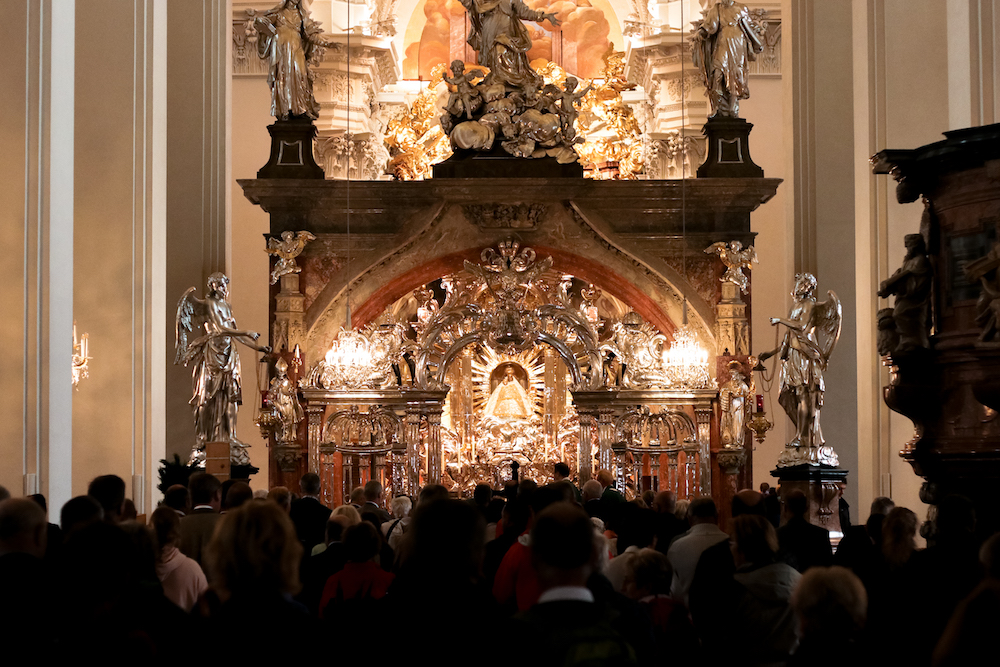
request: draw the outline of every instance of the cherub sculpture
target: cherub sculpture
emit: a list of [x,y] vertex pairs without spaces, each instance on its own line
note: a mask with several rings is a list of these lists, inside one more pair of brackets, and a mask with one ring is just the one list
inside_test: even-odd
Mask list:
[[738,287],[745,295],[749,289],[749,278],[741,271],[751,268],[752,263],[758,263],[756,252],[753,246],[743,249],[741,242],[735,240],[728,243],[724,242],[717,242],[705,249],[705,254],[717,254],[727,269],[720,281],[732,283]]
[[777,349],[759,354],[760,362],[777,355],[780,361],[779,379],[780,385],[779,403],[795,426],[796,434],[779,458],[778,467],[785,467],[803,464],[814,465],[838,465],[838,458],[831,447],[826,447],[820,426],[820,416],[825,390],[824,376],[830,356],[839,339],[843,317],[841,304],[836,294],[830,290],[827,301],[817,302],[814,293],[817,286],[816,278],[808,273],[797,274],[792,296],[795,301],[787,318],[770,317],[771,324],[786,326],[785,336]]
[[557,97],[560,101],[560,105],[558,110],[564,135],[571,140],[575,135],[575,130],[574,126],[578,113],[575,103],[584,97],[593,87],[592,83],[579,92],[575,92],[579,81],[574,77],[568,76],[565,81],[563,91],[559,92]]
[[[236,438],[236,425],[238,406],[242,403],[240,361],[235,343],[240,342],[252,349],[268,354],[271,347],[256,344],[260,336],[256,332],[238,329],[228,299],[228,279],[223,273],[213,273],[208,280],[208,292],[204,300],[194,297],[195,287],[188,288],[178,303],[175,325],[175,363],[192,364],[193,395],[190,403],[194,409],[196,439],[189,465],[204,464],[205,445],[210,442],[228,442],[230,446],[230,457],[233,464],[246,466],[250,463],[245,444]],[[205,334],[188,341],[196,326],[200,326]]]
[[452,78],[444,74],[442,79],[456,88],[451,92],[445,109],[451,114],[458,116],[464,113],[467,120],[473,120],[473,113],[481,104],[481,95],[476,89],[477,80],[481,80],[486,74],[480,69],[472,69],[466,73],[464,61],[456,59],[451,64]]
[[272,237],[267,240],[266,252],[279,258],[270,276],[270,284],[273,285],[277,283],[281,276],[293,273],[301,273],[301,268],[296,264],[295,259],[302,251],[307,243],[316,239],[314,235],[306,231],[293,232],[289,231],[283,231],[280,239]]

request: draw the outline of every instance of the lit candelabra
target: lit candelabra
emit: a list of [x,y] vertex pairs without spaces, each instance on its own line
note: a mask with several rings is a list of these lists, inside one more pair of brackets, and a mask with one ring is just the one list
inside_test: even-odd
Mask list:
[[79,382],[83,379],[89,377],[89,372],[88,363],[91,358],[89,355],[89,333],[83,333],[78,340],[76,323],[74,320],[73,329],[72,380],[72,384],[75,389],[78,389]]

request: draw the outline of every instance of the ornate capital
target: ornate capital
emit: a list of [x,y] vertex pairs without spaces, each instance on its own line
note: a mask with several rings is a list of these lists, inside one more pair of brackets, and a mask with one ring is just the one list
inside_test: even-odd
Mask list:
[[746,452],[740,449],[724,449],[717,452],[717,461],[723,473],[729,475],[735,475],[739,473],[746,461]]

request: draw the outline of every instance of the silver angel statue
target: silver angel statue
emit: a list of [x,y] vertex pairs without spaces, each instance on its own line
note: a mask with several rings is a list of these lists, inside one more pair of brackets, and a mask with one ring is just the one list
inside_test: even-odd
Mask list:
[[796,434],[779,457],[778,466],[783,467],[805,464],[816,465],[821,464],[838,465],[838,458],[831,447],[826,447],[820,425],[820,416],[825,390],[824,374],[831,354],[840,336],[843,316],[841,304],[836,294],[829,290],[827,301],[817,302],[814,294],[817,285],[816,278],[808,273],[797,274],[793,295],[794,302],[787,319],[770,317],[771,324],[786,327],[785,335],[777,349],[759,355],[761,362],[777,354],[780,362],[779,379],[780,388],[779,403],[795,426]]
[[259,36],[257,44],[259,57],[268,61],[269,70],[268,82],[272,93],[271,113],[277,119],[284,120],[298,116],[305,116],[314,120],[318,118],[320,109],[313,95],[313,75],[309,68],[319,63],[327,43],[322,38],[322,29],[319,23],[311,19],[304,0],[283,0],[280,4],[261,15],[254,16],[254,27]]
[[717,254],[727,269],[720,281],[734,283],[745,295],[749,289],[749,278],[743,273],[743,269],[750,269],[753,263],[759,263],[754,247],[750,246],[744,249],[740,241],[727,242],[717,242],[705,249],[705,254]]
[[[238,465],[250,464],[245,444],[236,438],[237,410],[242,401],[240,362],[235,342],[240,342],[254,350],[269,353],[271,348],[257,344],[259,333],[238,329],[228,299],[228,279],[223,273],[213,273],[207,281],[208,293],[203,301],[194,295],[195,287],[187,289],[178,304],[175,326],[175,363],[192,364],[193,394],[190,403],[194,409],[196,439],[190,460],[190,464],[203,464],[205,455],[205,445],[210,442],[230,442],[231,463]],[[204,334],[189,340],[197,327]]]
[[633,310],[612,325],[612,337],[600,346],[602,352],[614,354],[623,366],[621,382],[625,388],[636,389],[662,388],[672,385],[663,368],[662,356],[667,343],[666,336],[658,331]]
[[289,231],[283,231],[280,239],[272,237],[267,240],[266,253],[276,256],[278,260],[270,276],[270,284],[273,285],[277,283],[281,276],[301,272],[301,268],[296,264],[295,259],[302,251],[307,243],[316,239],[314,235],[306,231],[293,232]]
[[704,12],[703,18],[695,24],[695,33],[692,39],[692,55],[695,66],[701,70],[712,108],[712,116],[738,117],[739,100],[749,98],[748,75],[749,62],[756,59],[755,54],[763,50],[762,36],[766,25],[754,21],[745,5],[729,0],[722,0]]

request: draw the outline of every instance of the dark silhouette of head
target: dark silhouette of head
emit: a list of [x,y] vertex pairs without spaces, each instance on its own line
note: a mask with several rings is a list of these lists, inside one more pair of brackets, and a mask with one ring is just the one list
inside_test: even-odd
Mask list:
[[121,515],[125,498],[126,488],[124,480],[116,475],[103,475],[93,479],[89,484],[87,494],[95,499],[101,506],[104,512],[104,519],[112,523],[117,523],[121,521]]

